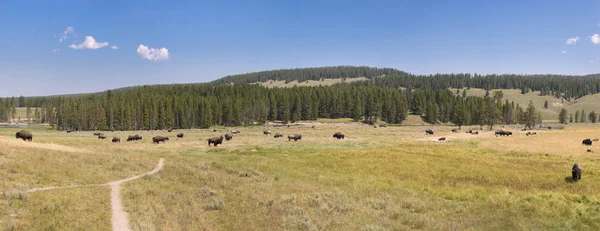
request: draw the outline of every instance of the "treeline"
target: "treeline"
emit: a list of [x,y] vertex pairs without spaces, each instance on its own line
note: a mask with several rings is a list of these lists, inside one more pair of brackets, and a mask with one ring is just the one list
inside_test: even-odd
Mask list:
[[[184,85],[147,86],[127,92],[115,92],[109,91],[104,94],[72,97],[60,97],[50,100],[40,110],[40,121],[44,121],[61,130],[146,130],[176,128],[206,128],[217,125],[224,126],[237,126],[261,124],[267,121],[295,122],[302,120],[315,120],[319,118],[351,118],[368,123],[383,123],[399,124],[407,118],[409,112],[421,116],[429,123],[444,123],[451,122],[460,126],[473,124],[493,126],[497,124],[535,124],[539,117],[534,108],[530,112],[511,102],[504,100],[501,92],[495,92],[493,97],[466,97],[460,94],[455,94],[446,89],[405,91],[387,87],[341,85],[337,87],[318,87],[268,88],[251,84],[222,85],[202,84]],[[535,119],[528,123],[531,118]]]
[[417,89],[437,89],[458,88],[482,88],[487,90],[496,89],[520,89],[523,94],[532,91],[539,91],[541,95],[551,95],[558,98],[563,97],[567,99],[574,98],[579,98],[589,94],[600,93],[600,76],[595,75],[583,76],[551,75],[522,75],[510,74],[500,75],[456,74],[415,75],[390,68],[375,68],[362,66],[358,67],[352,66],[337,66],[335,67],[303,68],[275,70],[228,76],[212,82],[217,84],[230,83],[250,83],[263,82],[271,80],[301,81],[312,80],[319,80],[323,78],[339,78],[366,77],[370,80],[349,83],[355,85],[372,85],[386,87]]
[[378,68],[363,66],[335,66],[331,67],[302,68],[290,69],[283,69],[258,72],[243,74],[227,76],[211,82],[215,84],[219,84],[236,83],[234,84],[263,82],[271,80],[281,80],[292,81],[297,80],[301,82],[309,80],[319,80],[329,78],[349,78],[362,77],[371,78],[388,75],[402,75],[407,73],[391,68]]

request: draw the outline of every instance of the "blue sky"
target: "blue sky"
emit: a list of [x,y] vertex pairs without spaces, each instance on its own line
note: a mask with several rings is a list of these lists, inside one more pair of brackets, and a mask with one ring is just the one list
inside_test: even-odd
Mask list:
[[[600,72],[600,43],[600,37],[592,37],[600,32],[600,1],[451,1],[386,1],[318,0],[290,1],[128,1],[75,0],[71,1],[24,1],[0,1],[0,96],[44,95],[101,91],[124,86],[166,83],[206,82],[226,75],[272,69],[340,65],[364,65],[395,68],[417,74],[444,73],[518,73],[588,74]],[[567,44],[568,38],[578,38],[575,44]],[[90,35],[95,41],[85,40]]]

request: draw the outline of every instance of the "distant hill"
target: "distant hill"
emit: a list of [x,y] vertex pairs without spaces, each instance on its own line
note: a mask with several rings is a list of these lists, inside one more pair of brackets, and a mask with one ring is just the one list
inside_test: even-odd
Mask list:
[[234,75],[227,76],[211,82],[214,84],[223,84],[234,83],[238,84],[243,83],[257,83],[271,81],[285,81],[289,82],[294,81],[304,82],[309,80],[318,81],[322,79],[337,79],[362,77],[371,79],[372,78],[380,76],[393,75],[406,75],[408,73],[392,68],[379,68],[363,66],[333,66],[331,67],[299,68],[291,69],[285,69],[265,71]]

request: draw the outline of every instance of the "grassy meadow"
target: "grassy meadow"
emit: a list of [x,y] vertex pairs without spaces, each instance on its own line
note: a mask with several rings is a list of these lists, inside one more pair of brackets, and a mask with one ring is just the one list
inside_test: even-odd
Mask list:
[[[98,140],[89,132],[56,132],[43,127],[33,127],[34,141],[30,143],[14,139],[15,129],[0,129],[0,190],[3,194],[0,198],[0,229],[9,230],[110,230],[110,189],[106,187],[77,188],[27,193],[27,189],[36,187],[99,184],[150,171],[161,157],[166,160],[163,171],[121,185],[121,196],[132,230],[467,230],[600,230],[600,193],[597,189],[600,181],[600,148],[581,146],[581,139],[600,137],[600,126],[588,124],[570,124],[563,130],[540,130],[536,136],[527,136],[516,127],[505,127],[515,134],[509,137],[495,137],[492,131],[480,131],[480,135],[466,135],[467,126],[458,133],[451,133],[451,126],[435,126],[436,134],[427,136],[424,131],[432,126],[390,126],[386,128],[375,128],[341,120],[297,127],[272,127],[267,129],[285,134],[303,133],[303,140],[295,142],[262,134],[263,127],[240,127],[241,133],[217,148],[207,146],[206,139],[226,132],[235,128],[217,128],[218,132],[207,130],[145,131],[131,132],[104,132],[110,139]],[[570,179],[571,166],[578,161],[583,169],[582,180],[574,184]],[[163,144],[152,144],[151,137],[155,135],[167,135],[172,139]],[[137,133],[145,137],[142,142],[125,142],[125,136]],[[337,131],[345,132],[346,140],[335,140],[331,135]],[[111,136],[121,136],[123,143],[110,143]],[[184,132],[185,138],[175,139],[175,133]],[[444,135],[447,141],[436,141]]]

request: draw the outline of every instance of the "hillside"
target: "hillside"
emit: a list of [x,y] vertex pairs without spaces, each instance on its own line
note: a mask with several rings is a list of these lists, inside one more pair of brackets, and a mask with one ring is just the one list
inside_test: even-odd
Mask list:
[[307,87],[314,86],[329,86],[340,83],[349,83],[359,81],[364,81],[369,79],[363,77],[358,77],[354,78],[348,78],[344,79],[338,78],[330,78],[319,80],[308,80],[300,82],[296,80],[292,81],[280,80],[279,81],[275,80],[271,80],[263,82],[256,83],[269,88],[276,87],[292,87],[296,86],[300,87],[307,86]]
[[334,66],[332,67],[298,68],[292,69],[287,69],[273,70],[257,72],[227,76],[211,82],[212,84],[243,83],[251,83],[264,82],[272,80],[277,81],[299,81],[303,82],[308,80],[319,81],[322,79],[331,79],[354,78],[360,77],[371,78],[388,75],[404,75],[408,73],[391,68],[379,68],[363,66]]
[[[542,112],[542,116],[544,120],[557,120],[559,112],[563,108],[574,115],[577,110],[585,110],[586,114],[592,111],[600,112],[600,94],[587,95],[578,99],[574,99],[570,102],[561,100],[551,96],[539,96],[540,92],[530,92],[525,94],[521,94],[520,90],[510,89],[496,89],[490,90],[490,94],[494,94],[492,92],[501,90],[503,92],[504,98],[523,106],[528,105],[529,101],[533,101],[536,108]],[[485,89],[472,88],[467,91],[467,96],[474,96],[481,97],[485,95]],[[548,109],[544,109],[543,106],[546,100],[549,104]],[[456,92],[456,89],[451,89],[452,92]],[[461,88],[461,95],[463,90]]]

